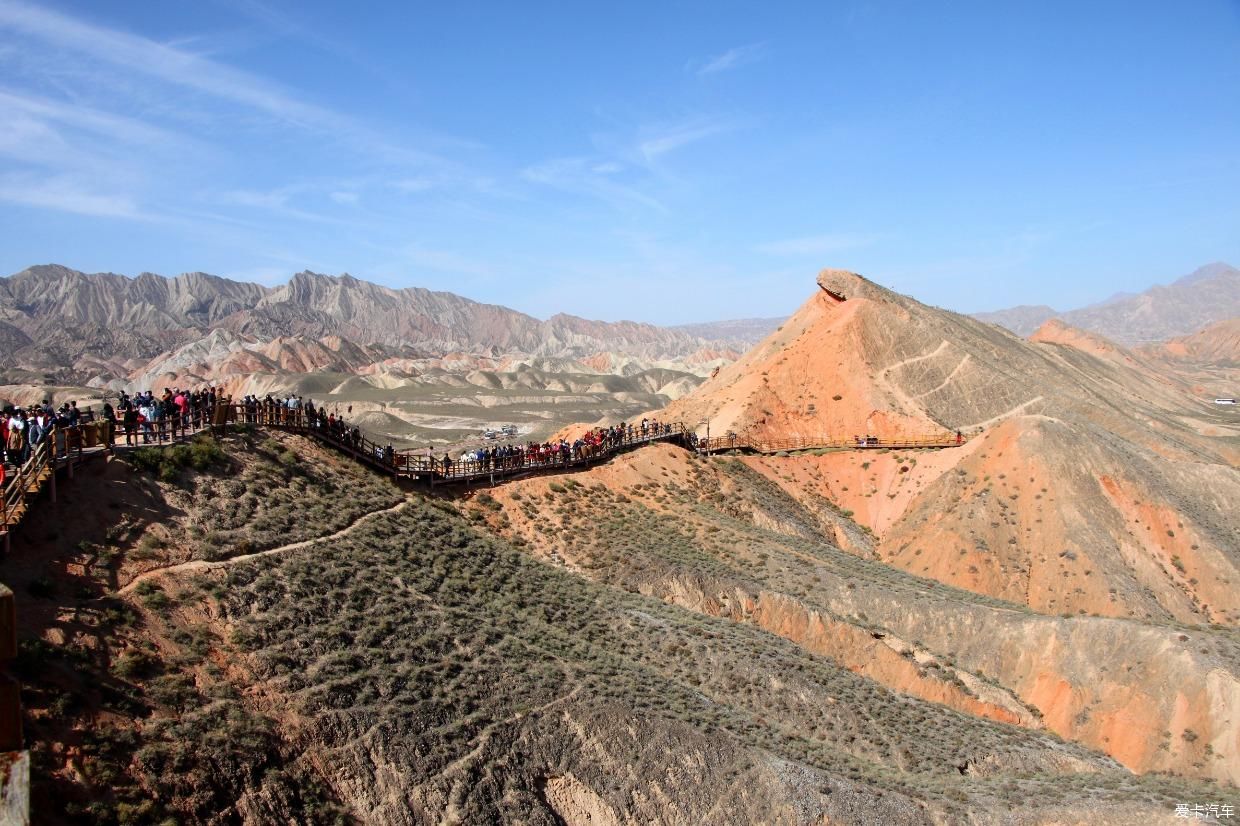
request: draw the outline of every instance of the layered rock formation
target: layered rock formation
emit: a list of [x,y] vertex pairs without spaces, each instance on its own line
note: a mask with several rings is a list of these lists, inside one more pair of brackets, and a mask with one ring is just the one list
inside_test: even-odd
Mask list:
[[[632,322],[605,323],[559,314],[543,321],[500,306],[476,302],[450,293],[416,288],[392,289],[344,275],[335,277],[302,271],[281,287],[269,288],[195,272],[170,279],[148,273],[132,278],[111,274],[88,275],[58,265],[32,267],[0,282],[0,342],[9,344],[13,365],[36,371],[74,366],[79,373],[108,366],[81,360],[85,357],[151,360],[187,345],[235,350],[247,343],[310,348],[329,340],[340,342],[360,359],[441,357],[454,352],[483,358],[514,354],[530,358],[596,360],[603,368],[639,360],[643,367],[684,365],[695,371],[707,371],[736,356],[735,348],[746,346],[747,338],[705,338],[680,330]],[[104,374],[107,380],[132,378],[119,371]],[[218,330],[236,336],[202,341]],[[144,367],[146,373],[168,369],[154,364]]]
[[[1228,354],[1230,324],[1156,352],[1132,352],[1094,334],[1050,320],[1029,341],[966,317],[920,305],[849,272],[823,271],[818,292],[772,336],[663,414],[769,440],[794,436],[874,434],[884,438],[923,432],[962,430],[969,438],[962,447],[930,453],[909,450],[846,451],[812,455],[740,458],[817,521],[802,528],[855,555],[1009,604],[1034,616],[1006,611],[965,622],[957,609],[910,609],[905,599],[878,594],[827,600],[834,615],[886,607],[885,632],[994,678],[1060,733],[1106,751],[1136,770],[1175,770],[1240,781],[1240,740],[1232,725],[1240,677],[1234,663],[1220,670],[1215,654],[1232,646],[1230,628],[1240,624],[1240,422],[1231,410],[1212,406],[1183,375],[1163,368],[1170,353]],[[827,622],[807,638],[807,616],[777,622],[781,634],[819,646],[842,644],[849,637]],[[846,654],[902,690],[925,691],[854,647]],[[745,615],[762,622],[764,596],[750,591]],[[1204,730],[1208,755],[1194,744]]]

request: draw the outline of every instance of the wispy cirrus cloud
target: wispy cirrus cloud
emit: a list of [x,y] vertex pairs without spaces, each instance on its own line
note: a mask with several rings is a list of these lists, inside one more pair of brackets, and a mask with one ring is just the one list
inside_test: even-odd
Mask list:
[[190,142],[184,136],[139,120],[110,113],[79,104],[69,104],[46,97],[22,94],[15,91],[0,88],[0,113],[8,119],[19,114],[31,118],[89,132],[109,139],[150,146],[164,146],[175,143],[186,144]]
[[681,123],[669,125],[661,125],[645,128],[637,146],[638,153],[648,162],[652,162],[664,155],[711,137],[731,131],[737,128],[736,124],[729,121],[696,119]]
[[784,239],[763,243],[753,247],[757,252],[778,256],[804,256],[828,254],[845,250],[870,246],[881,238],[879,234],[863,233],[827,233],[823,234]]
[[76,54],[93,58],[169,83],[193,89],[265,112],[291,123],[312,124],[332,123],[337,118],[327,110],[301,101],[270,83],[245,72],[219,63],[203,56],[123,31],[96,26],[52,10],[9,0],[0,0],[0,27],[65,48]]
[[126,195],[102,192],[91,187],[85,182],[68,175],[47,176],[19,173],[0,176],[0,200],[21,205],[54,210],[88,216],[151,221],[156,217],[142,211],[134,201]]
[[733,69],[759,61],[767,54],[767,43],[762,41],[730,49],[709,59],[695,70],[699,78]]
[[[76,68],[79,77],[91,76],[91,63],[113,67],[135,76],[199,93],[213,100],[267,116],[280,123],[320,133],[387,162],[441,167],[453,165],[437,154],[410,146],[407,140],[390,140],[349,116],[300,97],[295,92],[252,73],[228,65],[197,52],[121,30],[103,27],[48,9],[13,0],[0,0],[0,30],[15,32],[28,42],[36,40],[61,51],[67,60],[86,63]],[[451,138],[441,138],[442,143],[453,143]],[[114,84],[100,83],[105,88]]]
[[597,197],[615,207],[625,208],[637,205],[665,213],[669,211],[663,203],[634,186],[617,181],[610,167],[593,159],[577,157],[554,159],[523,169],[520,177],[529,182],[565,191]]
[[[305,222],[340,225],[348,222],[338,218],[312,211],[304,206],[308,203],[323,203],[327,201],[340,205],[355,205],[357,201],[356,194],[333,188],[328,184],[325,191],[324,185],[303,182],[268,190],[242,189],[227,190],[213,194],[209,200],[226,207],[237,207],[266,212],[272,215]],[[354,195],[354,200],[350,203],[349,195]]]

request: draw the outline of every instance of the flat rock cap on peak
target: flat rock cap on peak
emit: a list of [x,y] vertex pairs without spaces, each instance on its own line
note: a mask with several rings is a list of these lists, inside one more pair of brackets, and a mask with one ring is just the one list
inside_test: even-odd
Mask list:
[[847,298],[862,296],[874,296],[880,288],[860,275],[847,270],[833,269],[824,269],[817,275],[817,284],[823,289],[831,293]]

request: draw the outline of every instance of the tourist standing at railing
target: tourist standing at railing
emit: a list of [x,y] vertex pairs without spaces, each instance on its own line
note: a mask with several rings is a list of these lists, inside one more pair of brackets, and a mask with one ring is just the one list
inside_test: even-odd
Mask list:
[[8,418],[6,439],[5,443],[8,461],[16,465],[22,464],[24,460],[25,442],[25,415],[23,411],[17,410]]
[[104,442],[110,449],[115,442],[116,432],[116,413],[111,403],[105,401],[103,405],[104,435]]
[[[177,420],[182,435],[186,434],[189,424],[189,400],[186,393],[178,389],[174,397],[173,402],[176,407],[177,413]],[[176,435],[174,427],[174,436]]]
[[140,417],[139,421],[142,429],[142,440],[144,444],[150,443],[154,430],[154,410],[152,406],[152,400],[149,393],[143,395],[139,403],[138,412]]
[[133,446],[135,443],[139,414],[131,402],[126,401],[122,409],[122,421],[125,434],[125,442],[126,446]]
[[32,449],[43,442],[51,428],[53,419],[51,415],[47,412],[47,408],[39,410],[28,425],[28,441],[30,442]]

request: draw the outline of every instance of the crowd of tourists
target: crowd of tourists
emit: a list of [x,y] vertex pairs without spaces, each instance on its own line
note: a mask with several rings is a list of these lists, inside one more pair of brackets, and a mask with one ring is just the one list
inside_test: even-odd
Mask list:
[[79,409],[75,400],[56,408],[48,401],[25,408],[5,407],[0,420],[0,443],[5,463],[19,466],[29,458],[32,448],[40,444],[56,426],[67,428],[91,422],[103,422],[97,431],[100,444],[110,447],[121,444],[130,447],[171,442],[208,427],[232,422],[310,430],[323,437],[393,467],[432,471],[449,477],[516,468],[571,464],[610,453],[624,446],[672,434],[672,425],[652,418],[591,429],[577,438],[490,446],[464,452],[454,461],[447,452],[439,459],[429,452],[422,456],[396,452],[390,443],[381,447],[366,440],[360,428],[346,419],[339,411],[293,394],[282,397],[246,395],[239,401],[211,386],[194,390],[167,388],[159,394],[149,390],[133,394],[122,392],[115,404],[104,400],[99,411]]
[[[540,443],[532,442],[481,448],[461,453],[456,466],[457,475],[515,468],[570,464],[606,454],[626,445],[672,434],[672,425],[653,419],[643,419],[638,423],[621,423],[608,427],[597,427],[570,441],[566,438]],[[445,453],[435,469],[442,470],[444,475],[452,475],[454,464],[449,454]]]
[[0,447],[4,465],[21,465],[28,459],[32,450],[38,447],[50,434],[53,427],[75,425],[81,420],[81,414],[74,401],[55,408],[48,399],[41,403],[24,408],[7,405],[0,416]]
[[[262,399],[248,394],[240,403],[240,415],[246,423],[310,429],[331,440],[357,451],[368,450],[373,452],[373,457],[387,464],[395,464],[397,457],[394,449],[390,443],[384,446],[374,445],[368,442],[357,425],[351,423],[335,409],[329,411],[326,405],[315,406],[313,402],[298,395],[289,395],[282,399],[268,395]],[[348,405],[346,413],[352,414],[352,406]]]
[[112,445],[122,435],[127,446],[132,446],[170,441],[196,431],[210,424],[218,403],[229,401],[229,397],[211,387],[200,390],[186,390],[166,388],[158,395],[149,390],[132,395],[122,391],[115,407],[108,400],[103,403],[100,416],[106,424],[106,432],[102,438],[105,444]]

